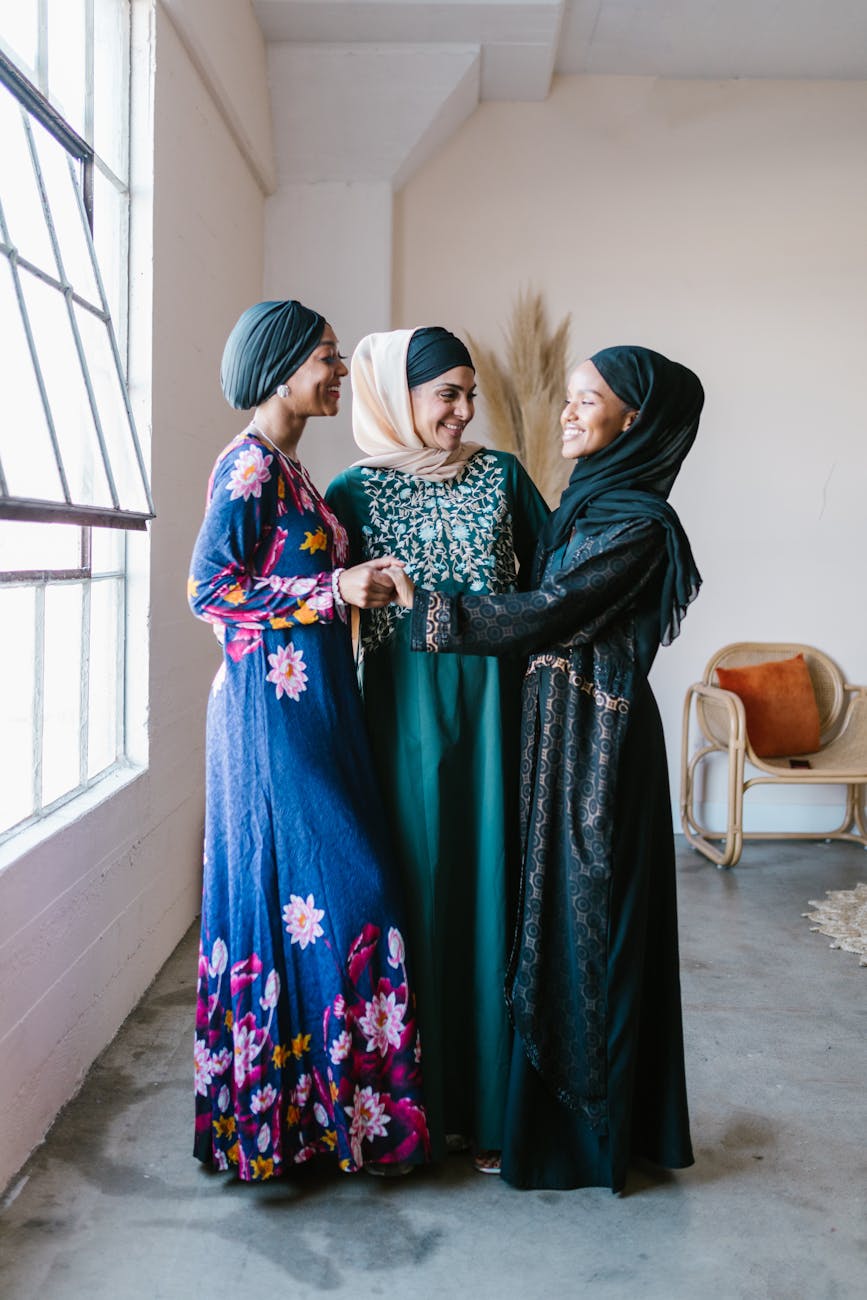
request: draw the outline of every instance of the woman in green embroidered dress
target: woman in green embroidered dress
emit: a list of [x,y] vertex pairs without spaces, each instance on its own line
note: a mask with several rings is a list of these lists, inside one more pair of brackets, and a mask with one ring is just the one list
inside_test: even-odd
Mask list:
[[[503,991],[513,927],[519,860],[518,814],[516,805],[521,662],[514,658],[412,655],[408,611],[395,605],[361,613],[364,700],[378,773],[404,874],[426,1065],[425,1092],[435,1157],[444,1155],[447,1135],[462,1135],[475,1149],[478,1169],[496,1171],[502,1139],[511,1036]],[[372,334],[361,341],[352,359],[353,435],[367,456],[332,482],[326,498],[349,533],[351,563],[389,554],[399,557],[417,584],[446,593],[503,593],[517,590],[519,569],[526,574],[548,508],[515,457],[462,441],[474,412],[475,376],[469,352],[455,336],[438,328]]]

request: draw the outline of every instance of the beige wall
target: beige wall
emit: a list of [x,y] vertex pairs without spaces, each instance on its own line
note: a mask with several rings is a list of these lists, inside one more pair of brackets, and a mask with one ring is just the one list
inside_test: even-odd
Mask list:
[[[572,77],[558,79],[547,103],[482,105],[454,139],[402,190],[395,211],[395,326],[439,322],[496,344],[518,287],[540,287],[554,319],[571,310],[576,360],[605,345],[636,341],[689,363],[706,383],[707,405],[698,440],[673,493],[706,583],[677,643],[660,655],[652,677],[666,726],[673,779],[677,771],[681,699],[713,650],[733,639],[797,639],[827,648],[853,680],[867,681],[867,625],[862,598],[867,519],[863,496],[867,473],[867,367],[864,360],[867,289],[867,87],[864,83],[704,82]],[[826,810],[775,791],[789,825],[829,824]],[[780,811],[757,805],[752,824],[780,825]]]
[[[0,1124],[0,1188],[12,1176],[140,997],[193,919],[199,907],[203,810],[204,716],[209,684],[219,659],[212,633],[191,618],[184,599],[188,562],[202,513],[207,477],[217,451],[237,430],[239,420],[224,403],[217,380],[224,339],[241,310],[262,295],[264,196],[258,178],[160,6],[149,16],[147,0],[137,0],[137,17],[154,22],[153,168],[151,173],[147,123],[139,121],[136,136],[149,152],[140,162],[135,184],[133,372],[141,433],[151,442],[153,488],[157,514],[148,543],[135,542],[136,591],[145,590],[129,626],[135,686],[146,720],[149,767],[121,790],[84,812],[80,803],[52,819],[53,833],[0,869]],[[147,48],[148,33],[139,29],[139,46]],[[138,103],[147,117],[147,92]]]

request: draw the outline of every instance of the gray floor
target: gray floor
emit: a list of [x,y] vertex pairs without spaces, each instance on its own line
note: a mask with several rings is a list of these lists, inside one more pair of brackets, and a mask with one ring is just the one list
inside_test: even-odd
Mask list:
[[191,1156],[191,1037],[196,935],[192,930],[8,1193],[0,1220],[0,1293],[11,1300],[99,1298],[165,1300],[198,1296],[376,1297],[608,1297],[821,1300],[867,1297],[867,1227],[865,1207],[867,971],[853,955],[835,950],[801,918],[809,900],[867,879],[867,854],[855,845],[750,845],[737,869],[722,873],[685,848],[679,855],[679,879],[687,1062],[696,1166],[677,1175],[635,1171],[621,1197],[604,1190],[519,1192],[471,1170],[465,1157],[451,1157],[445,1167],[388,1183],[368,1177],[312,1176],[247,1187],[201,1170]]

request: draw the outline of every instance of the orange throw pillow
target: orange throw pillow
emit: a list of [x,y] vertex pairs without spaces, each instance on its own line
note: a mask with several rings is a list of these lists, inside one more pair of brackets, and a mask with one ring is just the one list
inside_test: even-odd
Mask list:
[[750,745],[758,757],[777,757],[816,752],[820,743],[819,713],[810,674],[802,653],[786,660],[772,661],[744,667],[716,668],[719,686],[737,694],[743,702]]

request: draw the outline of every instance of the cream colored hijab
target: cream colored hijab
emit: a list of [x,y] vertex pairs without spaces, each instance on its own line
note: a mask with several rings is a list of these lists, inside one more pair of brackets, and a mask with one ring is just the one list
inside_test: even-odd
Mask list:
[[471,457],[485,449],[481,444],[463,442],[455,450],[448,452],[426,446],[414,429],[409,390],[406,375],[406,362],[410,339],[415,331],[407,329],[370,334],[361,340],[354,352],[351,363],[353,435],[357,444],[367,455],[354,464],[362,466],[388,468],[433,481],[447,481],[457,476]]

